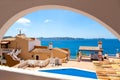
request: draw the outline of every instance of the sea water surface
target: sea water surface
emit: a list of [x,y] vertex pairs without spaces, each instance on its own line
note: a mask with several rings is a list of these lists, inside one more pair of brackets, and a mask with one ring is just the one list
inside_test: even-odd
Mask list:
[[[119,53],[120,49],[120,41],[117,39],[44,39],[44,38],[39,40],[41,40],[41,45],[44,46],[48,46],[51,41],[53,44],[54,49],[55,47],[62,48],[68,48],[70,51],[70,57],[74,59],[75,58],[76,58],[77,51],[79,50],[79,46],[98,46],[98,41],[101,40],[103,45],[102,44],[103,50],[103,54],[108,53],[109,56],[115,56],[117,50],[117,48]],[[89,55],[89,53],[86,53],[86,55]]]

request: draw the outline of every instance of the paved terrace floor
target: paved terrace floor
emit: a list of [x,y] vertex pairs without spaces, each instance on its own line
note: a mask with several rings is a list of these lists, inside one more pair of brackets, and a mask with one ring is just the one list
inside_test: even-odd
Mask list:
[[95,66],[96,72],[99,80],[120,80],[120,59],[112,59],[111,57],[111,59],[104,61],[97,61],[93,62]]
[[[38,76],[33,75],[33,71],[35,71],[35,73],[37,70],[44,69],[59,68],[73,67],[81,69],[90,70],[94,71],[95,70],[94,67],[93,63],[91,61],[90,62],[88,58],[86,59],[85,57],[84,60],[80,62],[78,62],[75,60],[71,60],[66,63],[61,64],[63,65],[57,66],[51,66],[49,65],[43,68],[37,67],[28,67],[24,69],[19,68],[19,69],[16,68],[12,69],[11,67],[7,72],[6,69],[4,71],[1,67],[0,70],[0,76],[1,74],[0,80],[10,80],[8,79],[17,80],[22,80],[20,79],[25,80],[34,80],[32,79],[39,80],[44,80],[42,79],[47,80],[57,80],[56,78],[51,77],[50,74],[47,74],[48,77],[44,77],[47,75],[45,74],[39,74],[41,73],[37,74],[37,72],[36,75]],[[58,76],[59,77],[60,77],[59,79],[58,77],[58,80],[60,79],[62,77]],[[6,76],[7,77],[4,76],[5,74]],[[72,77],[69,78],[72,79]],[[15,69],[16,69],[17,70],[13,70]],[[24,74],[22,73],[25,72]],[[68,78],[67,76],[66,78]],[[79,80],[78,78],[77,80]],[[11,72],[12,71],[14,72]]]
[[79,62],[75,60],[71,60],[66,63],[62,63],[62,65],[58,66],[53,66],[49,65],[43,68],[35,67],[34,68],[30,67],[25,68],[25,69],[30,70],[36,70],[43,69],[54,68],[58,68],[69,67],[73,67],[83,69],[95,71],[94,65],[93,64],[90,60],[89,58],[84,58],[83,60]]

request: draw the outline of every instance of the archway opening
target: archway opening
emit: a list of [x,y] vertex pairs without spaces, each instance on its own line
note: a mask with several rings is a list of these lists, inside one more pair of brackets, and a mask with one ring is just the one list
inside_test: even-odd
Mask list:
[[63,9],[68,10],[82,14],[89,17],[93,19],[101,24],[112,33],[119,39],[120,39],[119,34],[115,31],[108,25],[96,17],[95,16],[85,12],[84,11],[69,7],[65,6],[55,5],[45,5],[43,6],[38,6],[27,9],[20,12],[13,16],[12,17],[12,18],[7,21],[9,22],[7,22],[3,25],[3,29],[2,27],[1,30],[0,35],[1,33],[0,37],[0,41],[3,37],[3,36],[5,33],[10,27],[13,23],[23,16],[32,12],[45,9]]
[[[81,35],[92,34],[91,33],[95,35],[97,34],[95,33],[99,33],[99,27],[98,29],[94,29],[96,28],[95,25],[89,26],[89,25],[85,25],[88,27],[89,27],[88,30],[83,30],[77,27],[76,29],[76,26],[79,25],[79,27],[82,27],[79,24],[83,21],[83,24],[88,24],[93,22],[84,23],[84,20],[79,20],[81,21],[78,20],[77,22],[80,22],[78,23],[76,23],[76,19],[78,17],[80,17],[78,15],[74,17],[70,18],[74,13],[75,12],[71,12],[73,13],[69,15],[71,15],[70,17],[67,13],[65,16],[61,17],[62,16],[57,16],[57,18],[62,18],[60,19],[63,20],[65,19],[62,19],[63,18],[67,16],[68,16],[67,19],[67,21],[72,21],[67,24],[70,24],[68,27],[73,27],[70,30],[63,25],[57,24],[58,25],[54,25],[53,29],[51,24],[48,23],[50,23],[54,21],[48,18],[45,18],[44,23],[46,24],[50,24],[49,25],[49,26],[42,24],[44,25],[39,25],[45,27],[47,28],[42,28],[41,26],[41,30],[39,27],[37,30],[34,26],[29,27],[30,25],[28,24],[32,22],[30,21],[32,20],[26,19],[30,17],[26,15],[27,17],[27,18],[25,17],[21,18],[17,21],[19,24],[23,23],[21,24],[24,24],[24,26],[28,26],[27,30],[28,28],[32,28],[33,31],[35,28],[36,30],[41,31],[39,30],[43,31],[44,29],[47,30],[49,30],[42,33],[38,34],[40,33],[36,31],[36,32],[31,31],[33,32],[28,33],[28,35],[29,37],[29,34],[33,34],[32,37],[47,37],[46,39],[48,39],[48,37],[50,37],[58,37],[53,39],[59,39],[59,37],[63,37],[62,38],[62,39],[77,40],[83,40],[86,42],[82,42],[85,43],[87,42],[84,40],[84,38],[87,38],[87,40],[90,38],[92,38],[92,40],[89,44],[87,41],[88,44],[86,44],[88,45],[84,44],[82,45],[85,46],[89,45],[87,46],[91,45],[89,46],[97,46],[97,44],[96,44],[99,40],[105,40],[101,38],[105,38],[102,36],[105,36],[104,34],[108,33],[107,32],[102,34],[102,35],[101,37],[100,34],[97,36],[95,38],[98,38],[96,39],[95,39],[89,35],[86,36],[88,37],[84,37]],[[63,44],[64,46],[61,47],[61,45],[58,46],[54,45],[55,41],[54,43],[54,40],[51,40],[47,42],[47,45],[46,44],[45,42],[43,45],[46,46],[48,45],[48,43],[52,41],[53,43],[53,46],[63,48],[70,48],[70,51],[72,55],[70,55],[72,59],[73,58],[75,59],[78,52],[77,52],[79,49],[80,44],[77,43],[78,41],[75,43],[74,44],[78,45],[76,46],[78,47],[73,46],[73,43],[69,43],[67,43],[72,45],[66,45],[69,46],[71,47],[64,47],[65,45]],[[106,26],[103,26],[111,31],[113,31],[114,35],[115,34],[113,30],[108,26],[101,21],[94,17],[89,14],[82,12],[82,13],[91,17],[104,25]],[[19,29],[18,24],[16,24],[12,26],[17,26],[17,30],[18,30],[16,33],[16,35],[19,30],[19,32],[18,37],[22,35],[23,38],[25,35],[21,33],[24,33],[23,31],[25,30],[23,29],[22,31],[22,28],[20,28]],[[67,32],[69,32],[65,34],[69,34],[71,35],[67,35],[67,36],[63,34],[61,35],[63,36],[58,35],[61,34],[62,33],[64,32],[62,31]],[[65,8],[63,12],[68,12],[70,11],[66,11],[70,9],[71,11],[71,9],[72,8],[66,8],[65,6],[66,10]],[[30,46],[28,51],[30,51],[34,49],[33,45],[32,47]],[[74,9],[72,9],[72,10],[79,13],[76,13],[77,14],[81,13],[79,11]],[[119,48],[119,46],[118,46],[114,48],[114,53],[115,53],[117,48]],[[40,34],[45,35],[46,32],[48,35],[48,36],[39,36],[42,35]],[[39,56],[36,56],[35,59],[38,60],[39,58]],[[28,59],[29,56],[26,55],[24,56],[28,56],[23,58]],[[54,15],[52,14],[48,16],[51,16],[49,17],[53,16],[52,17],[55,16],[55,13]],[[91,30],[93,31],[89,32],[90,27],[92,28]],[[87,52],[84,52],[83,50],[83,52],[85,56]],[[15,31],[16,27],[15,29],[12,28],[10,29]],[[32,45],[32,42],[30,42],[29,45]],[[85,32],[87,32],[89,33],[81,34]],[[53,33],[55,34],[52,34],[53,36],[49,36],[51,35],[51,33]],[[76,30],[73,32],[72,32],[75,28]],[[111,38],[115,38],[113,35]],[[78,37],[78,35],[80,35],[82,36]],[[30,38],[32,39],[30,40],[36,40],[34,39]],[[46,56],[51,56],[47,54]],[[60,33],[55,33],[56,32],[54,31],[58,32]],[[39,23],[33,22],[37,24]],[[74,25],[71,24],[73,22]],[[47,47],[43,47],[41,48],[45,48]],[[19,17],[17,16],[18,17],[14,19],[16,19]],[[58,34],[55,36],[54,35],[56,34]],[[97,42],[95,44],[94,43],[94,42]],[[20,43],[19,48],[21,45]],[[95,52],[96,54],[96,51],[92,51]],[[39,17],[42,18],[42,16]],[[66,26],[67,23],[65,23]],[[62,42],[65,43],[65,42],[66,41]],[[47,57],[43,58],[46,59],[46,58]],[[56,21],[58,20],[53,20]],[[13,31],[12,34],[14,33]],[[77,32],[82,32],[80,33]],[[76,34],[73,33],[78,33]],[[97,52],[98,54],[98,49]],[[27,9],[26,11],[28,11]],[[24,14],[26,14],[25,12]],[[44,16],[46,16],[45,14]],[[52,27],[52,31],[51,29]],[[48,31],[49,33],[47,33]],[[45,38],[41,38],[43,39]],[[104,51],[106,51],[105,49]],[[34,8],[33,9],[34,11]],[[72,20],[73,19],[75,20]],[[20,26],[22,25],[19,25]],[[107,37],[108,39],[108,36]],[[92,42],[92,45],[91,43]],[[27,47],[26,48],[27,50]],[[73,50],[75,51],[72,51]],[[88,54],[87,55],[88,57]]]
[[[33,37],[37,37],[41,39],[41,37],[45,38],[51,37],[55,37],[59,38],[60,37],[68,39],[80,39],[88,38],[86,39],[92,38],[94,41],[94,38],[98,41],[102,39],[103,38],[115,38],[115,36],[114,36],[103,27],[105,26],[103,26],[96,22],[97,23],[94,23],[95,21],[81,14],[73,12],[68,10],[62,9],[44,9],[46,10],[42,10],[35,12],[37,13],[36,15],[34,11],[32,14],[34,15],[34,19],[32,15],[32,17],[30,21],[29,19],[31,15],[31,14],[26,15],[26,16],[19,19],[13,26],[14,27],[17,27],[15,28],[14,28],[15,34],[13,31],[12,34],[14,33],[14,37],[19,31],[19,34],[24,33],[28,35],[26,36]],[[72,48],[69,50],[73,53],[71,54],[75,54],[74,57],[74,58],[76,57],[76,53],[80,45],[79,43],[75,49],[74,48],[74,47],[65,47],[57,46],[57,44],[53,44],[56,46],[54,47],[67,48]],[[19,29],[22,27],[20,26],[28,27],[26,28],[27,29],[31,28],[30,32],[24,31],[24,29],[23,29]],[[50,41],[47,42],[41,44],[44,46],[47,46]],[[55,14],[57,14],[56,19],[55,16],[54,18]],[[37,24],[43,24],[41,25],[35,25]],[[108,34],[112,35],[113,36],[109,36]],[[114,54],[116,51],[117,50],[114,50]],[[78,18],[83,18],[81,19],[76,19]],[[30,24],[31,24],[35,24],[31,26]],[[94,44],[90,46],[94,46],[95,44]],[[99,32],[102,32],[102,29],[103,31],[103,33],[102,33]],[[108,52],[105,49],[106,53]],[[78,28],[78,27],[82,27],[82,28]],[[6,34],[10,34],[9,32]],[[69,43],[67,44],[71,44],[71,45],[73,44]],[[116,47],[113,49],[117,49]],[[83,28],[86,28],[86,30],[84,29]],[[13,30],[13,28],[10,29]],[[72,51],[73,49],[75,50],[73,51]],[[66,23],[64,22],[67,21]],[[90,35],[85,35],[88,34]],[[36,20],[35,22],[35,18]],[[58,23],[57,21],[58,19]],[[106,35],[104,35],[105,33]],[[97,46],[97,42],[96,43]],[[73,58],[72,56],[71,58]],[[47,13],[49,14],[46,14]],[[65,17],[67,18],[64,18]],[[87,20],[89,21],[86,21]],[[33,20],[33,23],[32,22]],[[60,25],[61,24],[63,25]],[[86,25],[83,25],[84,24]],[[16,32],[15,30],[16,29]],[[33,30],[35,31],[32,31]],[[63,33],[65,34],[62,34]],[[99,33],[99,34],[96,33]],[[59,35],[60,34],[62,35]]]

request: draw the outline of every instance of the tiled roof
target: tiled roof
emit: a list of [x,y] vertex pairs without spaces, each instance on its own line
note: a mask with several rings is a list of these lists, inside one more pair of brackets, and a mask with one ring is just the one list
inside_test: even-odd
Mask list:
[[100,50],[99,47],[91,46],[81,46],[80,45],[79,50]]

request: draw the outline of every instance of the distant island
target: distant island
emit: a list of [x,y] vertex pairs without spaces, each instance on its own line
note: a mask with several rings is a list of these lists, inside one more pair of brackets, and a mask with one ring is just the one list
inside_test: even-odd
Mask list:
[[[44,37],[40,37],[37,39],[48,39],[61,40],[82,40],[87,39],[91,40],[89,39],[94,40],[101,40],[110,39],[108,38],[79,38],[67,37],[46,37],[48,38]],[[115,39],[114,37],[113,39]]]
[[[79,38],[67,37],[38,37],[38,39],[48,39],[61,40],[82,40],[86,39],[87,41],[87,39],[92,40],[99,40],[112,39],[110,38]],[[8,38],[14,38],[11,36],[4,36],[3,39]],[[115,39],[117,38],[112,38]]]
[[14,38],[11,36],[4,36],[3,39],[8,38]]
[[54,39],[58,40],[56,39],[60,40],[60,39],[64,40],[68,40],[81,39],[85,39],[83,38],[78,38],[66,37],[49,37],[47,38],[41,37],[37,39]]

